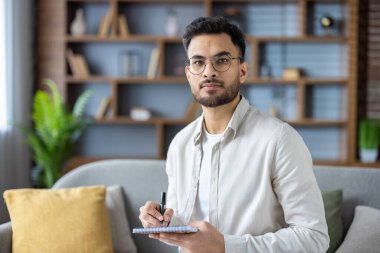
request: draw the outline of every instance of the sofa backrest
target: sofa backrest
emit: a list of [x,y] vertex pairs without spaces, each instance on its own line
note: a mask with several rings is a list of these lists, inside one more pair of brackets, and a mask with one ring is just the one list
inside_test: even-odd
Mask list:
[[[120,159],[118,160],[105,160],[84,165],[70,172],[61,178],[54,186],[54,188],[60,188],[102,184],[107,186],[114,185],[119,185],[123,186],[125,194],[125,205],[127,213],[127,217],[131,228],[141,226],[139,219],[139,209],[146,201],[151,200],[159,202],[160,192],[167,190],[167,178],[165,172],[165,160],[140,160]],[[319,187],[323,190],[327,190],[340,188],[343,189],[343,219],[345,231],[347,230],[352,221],[354,213],[355,206],[360,205],[365,205],[374,207],[380,209],[380,196],[379,191],[380,187],[380,170],[375,169],[321,166],[315,166],[314,170]],[[164,252],[166,253],[177,252],[176,248],[168,246],[155,240],[150,239],[145,235],[132,235],[140,253],[151,252]]]
[[[165,161],[161,160],[134,160],[123,159],[119,160],[105,160],[84,165],[64,175],[61,179],[57,181],[53,188],[63,188],[94,185],[103,185],[107,186],[116,185],[122,185],[125,195],[125,206],[129,223],[131,229],[134,227],[142,227],[139,218],[139,209],[146,201],[151,200],[158,202],[160,201],[160,192],[167,190],[167,178],[165,172]],[[133,235],[133,239],[138,249],[138,253],[149,253],[153,252],[162,253],[171,253],[178,252],[176,247],[169,246],[156,240],[148,238],[148,235]]]
[[343,220],[345,233],[346,233],[353,219],[355,207],[358,205],[364,205],[374,207],[380,209],[380,169],[367,168],[330,166],[315,166],[314,170],[320,189],[322,190],[343,189]]

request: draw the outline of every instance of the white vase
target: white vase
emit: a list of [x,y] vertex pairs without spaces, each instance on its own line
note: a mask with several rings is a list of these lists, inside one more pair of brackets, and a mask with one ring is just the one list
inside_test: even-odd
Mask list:
[[83,9],[78,9],[76,12],[75,18],[74,19],[70,26],[70,31],[72,35],[77,36],[84,35],[86,32],[86,24],[84,18]]
[[361,149],[360,152],[360,156],[361,162],[366,163],[372,163],[376,162],[378,154],[378,150],[376,149]]
[[170,36],[176,36],[178,33],[179,25],[178,27],[178,22],[176,14],[169,14],[166,25],[166,34]]

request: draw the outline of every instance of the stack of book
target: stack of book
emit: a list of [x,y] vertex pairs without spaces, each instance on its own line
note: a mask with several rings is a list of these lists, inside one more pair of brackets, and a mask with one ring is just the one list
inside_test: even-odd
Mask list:
[[85,78],[89,77],[90,73],[87,63],[83,55],[79,54],[74,54],[72,50],[70,49],[67,50],[67,55],[66,55],[69,66],[72,73],[74,77],[81,78]]
[[113,10],[112,7],[111,9],[107,11],[106,15],[104,15],[99,26],[98,32],[98,36],[103,38],[108,36],[110,35],[115,37],[118,32],[121,37],[125,37],[129,36],[129,30],[127,20],[125,16],[126,15],[121,14],[117,15]]

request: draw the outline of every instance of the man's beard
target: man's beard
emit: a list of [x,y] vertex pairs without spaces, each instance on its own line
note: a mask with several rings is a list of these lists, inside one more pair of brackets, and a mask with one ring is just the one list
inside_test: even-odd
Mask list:
[[218,95],[215,94],[219,91],[212,91],[208,93],[210,95],[207,97],[201,97],[200,94],[200,90],[199,90],[195,92],[193,90],[193,96],[196,101],[202,105],[206,107],[215,107],[230,103],[230,102],[234,100],[239,93],[240,88],[240,84],[238,80],[239,79],[235,79],[232,84],[226,88],[223,82],[217,80],[211,79],[213,80],[208,80],[203,83],[207,83],[210,82],[214,83],[218,83],[222,85],[223,93]]

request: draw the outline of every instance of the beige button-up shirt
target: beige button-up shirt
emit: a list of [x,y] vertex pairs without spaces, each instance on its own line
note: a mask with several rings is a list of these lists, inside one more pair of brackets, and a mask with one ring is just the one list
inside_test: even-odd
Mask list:
[[[220,142],[216,144],[212,152],[209,213],[210,223],[225,236],[225,253],[276,252],[326,252],[329,242],[322,198],[312,170],[312,160],[308,150],[299,134],[289,125],[279,120],[264,114],[249,105],[246,99],[242,98],[235,111]],[[182,130],[173,140],[169,148],[166,169],[169,182],[167,202],[167,207],[174,208],[174,215],[170,225],[187,224],[190,220],[194,208],[200,172],[202,156],[201,140],[203,115]]]

